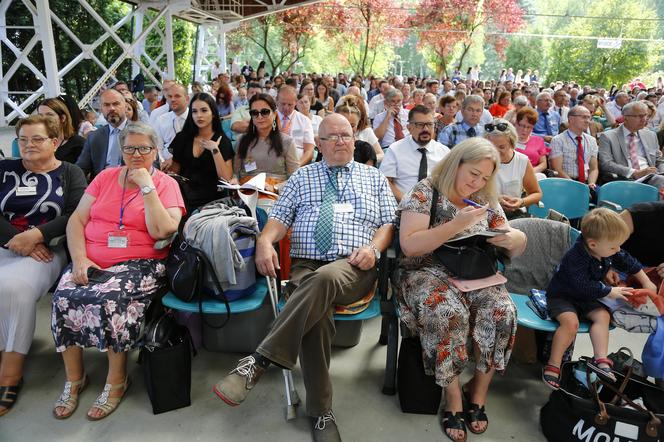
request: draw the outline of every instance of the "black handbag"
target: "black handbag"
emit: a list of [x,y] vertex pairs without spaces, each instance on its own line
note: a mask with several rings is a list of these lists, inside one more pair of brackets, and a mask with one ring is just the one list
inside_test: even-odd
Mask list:
[[397,380],[399,399],[402,412],[420,414],[437,414],[441,402],[442,388],[435,383],[435,376],[425,374],[422,356],[422,349],[419,337],[412,337],[402,338],[399,351],[397,371]]
[[146,325],[139,360],[143,368],[144,380],[154,413],[157,414],[189,406],[191,402],[190,396],[191,388],[191,368],[192,358],[195,353],[189,332],[187,328],[176,323],[173,315],[169,312],[151,321]]
[[[172,245],[166,264],[166,272],[172,292],[181,300],[185,302],[191,302],[197,300],[199,304],[199,312],[204,323],[211,328],[219,329],[225,326],[230,318],[230,305],[211,263],[204,252],[192,245],[185,239],[181,239],[178,243]],[[204,316],[202,302],[206,295],[223,302],[226,309],[226,318],[219,326],[208,323]],[[214,287],[213,293],[203,293],[204,284],[206,273],[209,275]]]
[[[630,372],[625,375],[615,372],[618,380],[614,383],[603,380],[599,375],[597,381],[591,382],[590,371],[585,361],[564,363],[561,369],[561,388],[553,392],[548,401],[541,410],[540,422],[544,436],[551,442],[577,442],[581,440],[590,440],[654,442],[661,440],[664,436],[664,428],[662,424],[664,408],[664,391],[652,384],[632,378]],[[574,370],[581,368],[585,373],[586,381],[582,384],[574,375]],[[639,398],[643,401],[643,407],[635,400]],[[631,409],[619,405],[625,402]]]
[[[455,277],[468,280],[484,278],[496,274],[498,254],[496,247],[486,242],[487,237],[479,236],[474,236],[462,240],[452,241],[441,246],[433,252],[434,257]],[[433,191],[431,211],[429,227],[432,227],[435,219],[439,194],[438,190],[434,186]]]

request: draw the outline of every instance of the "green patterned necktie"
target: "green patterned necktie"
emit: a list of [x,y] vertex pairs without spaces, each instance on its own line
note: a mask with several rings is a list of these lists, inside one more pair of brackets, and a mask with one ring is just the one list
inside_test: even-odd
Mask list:
[[338,190],[337,179],[337,172],[341,170],[341,167],[330,167],[330,178],[326,185],[319,214],[319,218],[316,224],[314,236],[316,247],[323,256],[328,252],[332,245],[334,229],[334,213],[333,206],[337,199]]

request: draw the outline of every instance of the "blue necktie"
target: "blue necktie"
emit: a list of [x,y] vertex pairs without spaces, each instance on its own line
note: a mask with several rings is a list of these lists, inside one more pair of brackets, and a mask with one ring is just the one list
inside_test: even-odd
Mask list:
[[548,117],[548,112],[542,112],[542,115],[544,118],[545,127],[547,135],[554,135],[552,134],[552,130]]
[[327,253],[332,246],[334,230],[334,208],[333,206],[337,199],[338,191],[337,174],[341,169],[341,167],[330,167],[330,174],[329,179],[326,185],[319,214],[319,218],[316,225],[314,236],[316,247],[323,255]]
[[120,131],[118,128],[111,128],[109,133],[110,138],[109,151],[107,157],[107,162],[109,166],[116,166],[120,164],[121,155],[120,154],[118,135]]

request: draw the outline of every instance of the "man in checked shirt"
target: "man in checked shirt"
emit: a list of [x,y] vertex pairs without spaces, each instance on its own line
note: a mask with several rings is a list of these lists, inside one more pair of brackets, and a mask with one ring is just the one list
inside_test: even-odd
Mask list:
[[292,265],[288,289],[290,296],[272,329],[253,354],[240,360],[235,368],[213,388],[215,393],[228,404],[235,406],[242,402],[271,363],[290,370],[296,365],[298,353],[307,395],[306,413],[311,417],[314,441],[341,441],[332,410],[332,388],[329,372],[331,342],[335,332],[333,314],[335,304],[350,304],[365,296],[373,286],[377,276],[376,265],[381,253],[391,242],[395,217],[396,202],[386,178],[376,169],[353,161],[354,141],[353,131],[346,118],[334,113],[323,120],[319,129],[323,161],[302,168],[293,174],[285,186],[256,245],[256,267],[261,274],[274,277],[279,266],[278,256],[273,247],[292,227],[291,248]]

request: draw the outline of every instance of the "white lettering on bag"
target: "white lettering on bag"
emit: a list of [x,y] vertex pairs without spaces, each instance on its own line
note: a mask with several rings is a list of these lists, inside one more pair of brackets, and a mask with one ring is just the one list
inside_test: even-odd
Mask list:
[[594,426],[589,427],[585,432],[582,432],[583,426],[585,422],[582,418],[577,423],[572,430],[572,435],[577,436],[579,440],[584,440],[584,438],[586,442],[591,442],[592,435],[596,431]]
[[[621,438],[618,437],[619,429],[619,424],[621,424],[620,431],[620,436],[628,437],[631,440],[638,440],[638,437],[629,437],[635,434],[638,436],[638,428],[632,425],[619,422],[616,425],[616,431],[617,435],[611,439],[611,435],[601,432],[595,434],[596,428],[592,425],[583,432],[583,428],[585,421],[581,418],[572,429],[572,435],[577,437],[580,440],[587,442],[621,442]],[[630,434],[630,436],[625,436],[626,432]]]

